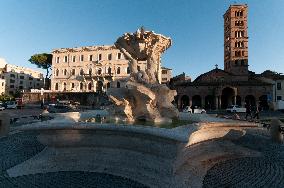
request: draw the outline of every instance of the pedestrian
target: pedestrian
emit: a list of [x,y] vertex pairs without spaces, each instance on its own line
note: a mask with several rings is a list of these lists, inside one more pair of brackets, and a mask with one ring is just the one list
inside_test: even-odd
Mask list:
[[253,120],[254,119],[256,118],[259,119],[259,116],[260,108],[258,104],[255,109]]
[[246,106],[246,114],[245,118],[247,121],[247,118],[249,115],[252,120],[251,106],[250,104],[246,104],[245,108]]

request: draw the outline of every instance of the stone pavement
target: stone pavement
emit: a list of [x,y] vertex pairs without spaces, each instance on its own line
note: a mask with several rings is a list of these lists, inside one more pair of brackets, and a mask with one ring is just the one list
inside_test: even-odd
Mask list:
[[139,183],[123,177],[115,176],[108,174],[99,173],[91,172],[60,172],[40,174],[17,177],[18,178],[10,178],[6,172],[6,170],[16,165],[21,163],[35,155],[44,149],[44,146],[39,143],[36,139],[36,135],[32,133],[17,133],[6,137],[0,138],[0,188],[12,188],[16,187],[21,188],[34,188],[38,187],[51,188],[78,188],[83,187],[89,188],[93,187],[104,188],[110,188],[114,187],[123,188],[138,188],[147,187]]
[[257,135],[253,132],[248,131],[248,134],[247,134],[238,140],[232,142],[238,145],[254,150],[258,151],[262,153],[261,157],[233,159],[218,163],[209,170],[206,175],[203,182],[203,188],[220,187],[263,187],[284,188],[284,145],[273,144],[268,137]]

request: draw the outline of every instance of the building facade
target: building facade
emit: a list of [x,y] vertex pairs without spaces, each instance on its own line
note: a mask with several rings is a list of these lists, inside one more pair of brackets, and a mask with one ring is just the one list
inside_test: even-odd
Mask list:
[[[93,46],[73,48],[67,48],[55,49],[52,53],[53,57],[52,66],[53,74],[51,82],[51,90],[55,92],[103,92],[112,87],[124,87],[124,83],[122,79],[130,76],[129,61],[123,54],[122,52],[113,45],[110,46]],[[138,70],[146,70],[146,61],[138,61]],[[165,76],[168,81],[171,74],[171,70],[166,68],[162,69],[168,73]]]
[[6,80],[1,78],[0,79],[0,95],[4,95],[5,94]]
[[172,69],[167,68],[165,67],[161,67],[162,71],[161,72],[161,83],[163,84],[167,84],[170,80],[172,77]]
[[43,75],[41,72],[31,69],[14,65],[8,64],[3,58],[0,62],[1,75],[0,73],[1,79],[5,79],[5,92],[3,93],[13,95],[17,92],[29,91],[32,89],[39,89],[43,87],[44,83]]
[[193,82],[189,81],[178,81],[178,80],[171,82],[171,87],[177,90],[178,95],[176,98],[177,107],[181,109],[187,106],[197,106],[209,109],[224,109],[233,104],[244,106],[249,103],[252,106],[260,106],[264,109],[274,108],[270,99],[273,94],[273,84],[261,79],[255,73],[248,70],[248,22],[248,5],[231,5],[224,15],[224,70],[218,68],[218,66],[211,70],[197,77]]

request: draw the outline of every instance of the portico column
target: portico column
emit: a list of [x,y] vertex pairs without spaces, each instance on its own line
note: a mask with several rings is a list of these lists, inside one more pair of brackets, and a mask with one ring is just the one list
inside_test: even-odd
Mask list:
[[215,98],[215,108],[218,109],[219,109],[219,105],[218,100],[219,100],[217,95]]
[[234,99],[233,103],[234,101],[234,105],[236,105],[237,98],[236,95],[232,98]]
[[192,99],[193,98],[189,97],[189,106],[192,106]]
[[205,108],[205,97],[201,97],[201,108]]
[[221,96],[218,96],[218,106],[219,108],[217,109],[221,109],[221,104],[222,106],[221,100]]

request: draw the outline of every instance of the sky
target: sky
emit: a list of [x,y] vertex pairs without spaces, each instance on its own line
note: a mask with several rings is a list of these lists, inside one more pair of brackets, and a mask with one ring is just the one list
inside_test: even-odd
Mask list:
[[269,69],[284,74],[284,0],[250,0],[244,1],[232,0],[7,0],[0,0],[0,57],[5,58],[8,63],[33,68],[37,67],[29,63],[28,59],[35,53],[49,53],[56,48],[66,48],[97,45],[112,45],[123,33],[136,31],[139,27],[144,26],[147,30],[151,30],[169,37],[173,40],[173,44],[162,56],[162,66],[173,68],[173,75],[184,73],[193,78],[214,68],[216,63],[223,70],[223,15],[231,4],[248,4],[249,8],[248,24],[249,40],[249,69],[257,73]]

